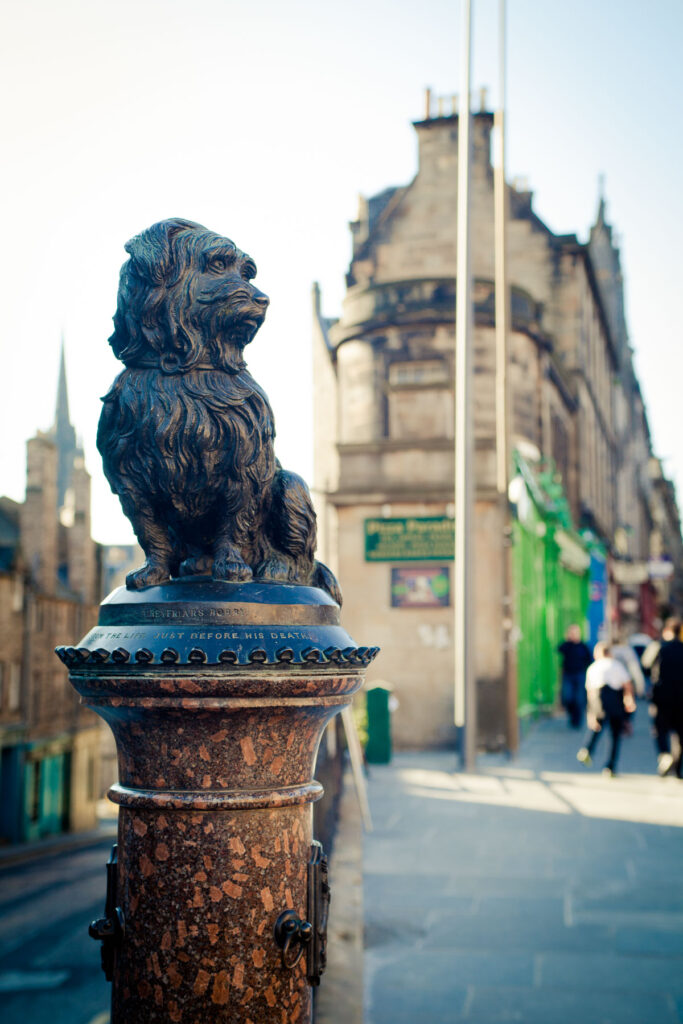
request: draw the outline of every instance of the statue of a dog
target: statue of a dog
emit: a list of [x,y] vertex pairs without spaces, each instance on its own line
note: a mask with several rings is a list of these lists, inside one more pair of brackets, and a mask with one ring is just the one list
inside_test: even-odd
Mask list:
[[251,282],[257,272],[254,262],[231,241],[193,222],[173,218],[154,225],[125,244],[131,258],[122,266],[111,347],[126,366],[105,397],[97,438],[106,476],[132,525],[146,556],[145,565],[127,576],[127,587],[138,588],[164,583],[173,577],[211,573],[214,579],[231,581],[260,580],[323,586],[341,605],[340,589],[331,571],[315,560],[316,520],[308,488],[300,477],[281,468],[274,455],[274,420],[267,396],[247,371],[242,352],[264,321],[269,299]]

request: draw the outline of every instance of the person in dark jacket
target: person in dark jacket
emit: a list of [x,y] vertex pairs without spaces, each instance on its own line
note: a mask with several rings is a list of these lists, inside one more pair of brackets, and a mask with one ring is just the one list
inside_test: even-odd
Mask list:
[[[683,737],[683,643],[681,639],[681,620],[675,617],[666,620],[663,627],[661,642],[653,642],[643,654],[643,664],[650,669],[650,677],[652,685],[651,712],[654,722],[654,735],[657,754],[657,771],[662,776],[674,771],[680,779],[683,773],[682,757]],[[673,733],[677,740],[677,754],[672,753],[671,743]]]
[[564,642],[557,647],[562,661],[561,669],[562,675],[561,702],[567,712],[569,725],[574,728],[580,728],[583,720],[586,699],[585,682],[587,669],[593,659],[588,646],[582,641],[580,627],[576,624],[570,624],[566,632]]

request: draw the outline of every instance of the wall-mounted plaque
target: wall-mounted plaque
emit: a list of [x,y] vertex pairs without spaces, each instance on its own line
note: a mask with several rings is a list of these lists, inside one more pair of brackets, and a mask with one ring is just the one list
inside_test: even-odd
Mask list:
[[454,519],[443,516],[433,517],[374,518],[365,520],[365,560],[370,562],[383,561],[409,561],[450,560],[454,559]]

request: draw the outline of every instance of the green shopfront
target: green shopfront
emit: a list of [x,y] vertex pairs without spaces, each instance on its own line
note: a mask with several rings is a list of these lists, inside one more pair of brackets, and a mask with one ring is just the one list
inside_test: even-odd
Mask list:
[[69,828],[72,756],[70,736],[46,741],[24,742],[3,746],[0,761],[0,843],[13,843],[31,841],[62,832]]
[[543,475],[536,472],[518,455],[512,497],[516,512],[513,522],[513,581],[516,616],[518,713],[522,720],[555,706],[559,688],[559,659],[556,649],[570,623],[580,624],[583,635],[587,637],[590,555],[583,540],[571,527],[566,504],[555,480],[553,487],[546,487]]

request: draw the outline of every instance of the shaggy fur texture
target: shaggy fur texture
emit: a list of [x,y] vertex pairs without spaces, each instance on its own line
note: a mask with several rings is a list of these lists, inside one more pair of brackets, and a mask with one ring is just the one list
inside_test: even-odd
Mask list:
[[253,261],[228,240],[190,221],[170,220],[155,225],[126,244],[130,257],[122,269],[111,346],[126,366],[105,397],[97,438],[107,478],[132,523],[147,560],[144,566],[129,575],[126,584],[134,589],[161,583],[174,576],[209,573],[221,580],[263,579],[322,586],[341,604],[338,584],[329,569],[314,560],[316,521],[308,489],[301,478],[282,469],[273,454],[274,422],[267,396],[247,371],[242,352],[264,320],[268,298],[251,283],[257,271]]

